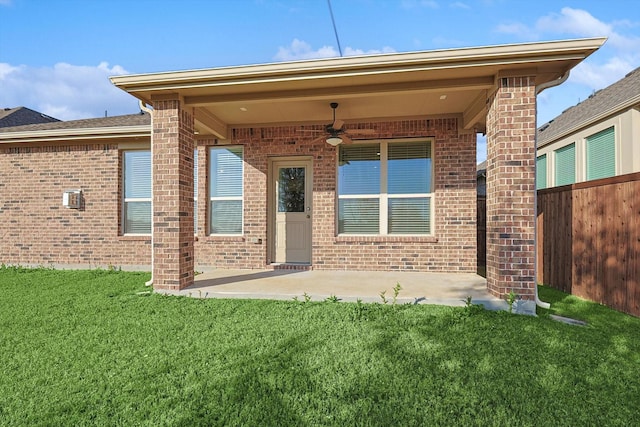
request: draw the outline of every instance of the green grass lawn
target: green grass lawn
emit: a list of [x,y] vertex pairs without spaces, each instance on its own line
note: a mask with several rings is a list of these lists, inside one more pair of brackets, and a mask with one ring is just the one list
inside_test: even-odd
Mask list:
[[587,327],[572,326],[553,321],[544,312],[537,318],[474,309],[427,306],[288,301],[196,299],[144,294],[148,274],[100,271],[63,271],[0,268],[0,426],[120,425],[125,426],[264,425],[383,425],[530,425],[535,426],[636,425],[640,419],[640,320],[550,289],[540,288],[542,299],[552,302],[552,312],[588,321]]

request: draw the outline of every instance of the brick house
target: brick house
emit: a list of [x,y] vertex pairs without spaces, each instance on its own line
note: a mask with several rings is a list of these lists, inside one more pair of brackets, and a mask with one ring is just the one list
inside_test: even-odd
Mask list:
[[[487,288],[499,297],[513,289],[526,300],[535,300],[535,163],[536,93],[559,82],[570,70],[604,43],[602,38],[329,59],[112,77],[113,83],[153,108],[146,114],[0,129],[0,255],[3,262],[33,264],[152,266],[154,288],[179,290],[193,283],[195,265],[248,269],[296,265],[327,269],[476,272],[476,132],[486,132],[488,149],[487,170]],[[68,190],[65,202],[80,200],[77,210],[62,206],[63,193]]]

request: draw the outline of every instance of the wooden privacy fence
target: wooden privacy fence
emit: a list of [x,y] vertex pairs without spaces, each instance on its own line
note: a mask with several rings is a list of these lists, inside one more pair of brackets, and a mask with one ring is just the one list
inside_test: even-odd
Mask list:
[[486,196],[477,196],[477,266],[480,270],[486,266]]
[[571,294],[601,303],[613,308],[640,317],[640,172],[614,177],[547,189],[538,191],[537,208],[537,281]]

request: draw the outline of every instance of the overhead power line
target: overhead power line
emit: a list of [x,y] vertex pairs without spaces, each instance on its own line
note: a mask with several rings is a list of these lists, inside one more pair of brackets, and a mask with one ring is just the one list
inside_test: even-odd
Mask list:
[[327,0],[329,10],[331,17],[333,27],[335,36],[337,43],[339,52],[341,57],[343,56],[343,55],[339,38],[333,12],[332,9],[330,0]]

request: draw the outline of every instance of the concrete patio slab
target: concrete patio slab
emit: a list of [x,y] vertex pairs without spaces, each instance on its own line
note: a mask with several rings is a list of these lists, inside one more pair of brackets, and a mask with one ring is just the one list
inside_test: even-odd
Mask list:
[[291,300],[297,296],[301,301],[306,293],[313,301],[320,301],[334,295],[342,301],[382,302],[381,293],[385,290],[385,296],[390,302],[393,297],[393,288],[398,282],[402,287],[396,301],[401,304],[406,303],[436,304],[455,306],[463,306],[467,297],[471,296],[473,304],[481,304],[490,309],[507,309],[507,303],[491,295],[486,289],[486,280],[477,274],[463,273],[373,272],[366,271],[280,270],[234,270],[216,269],[197,275],[194,285],[177,292],[164,292],[170,294],[204,298],[235,298]]

